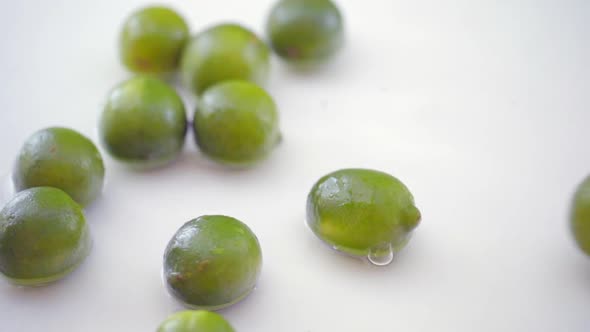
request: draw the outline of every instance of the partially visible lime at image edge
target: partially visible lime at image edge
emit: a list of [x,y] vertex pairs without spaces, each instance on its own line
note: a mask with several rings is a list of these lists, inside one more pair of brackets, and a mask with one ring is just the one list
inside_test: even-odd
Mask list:
[[233,328],[225,318],[219,314],[213,312],[201,310],[187,310],[171,314],[159,327],[157,332],[234,332]]
[[344,43],[344,19],[339,9],[333,1],[329,0],[280,0],[273,7],[267,19],[266,28],[266,33],[273,51],[284,60],[298,68],[306,69],[315,67],[329,60],[340,50]]
[[570,217],[570,226],[574,239],[578,246],[585,254],[590,256],[590,177],[587,177],[577,188],[573,200]]

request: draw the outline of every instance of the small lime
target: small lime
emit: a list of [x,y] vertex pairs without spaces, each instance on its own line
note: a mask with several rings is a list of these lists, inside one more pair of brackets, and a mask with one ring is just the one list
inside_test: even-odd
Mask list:
[[177,69],[182,51],[189,37],[189,27],[183,18],[173,10],[166,7],[154,6],[140,9],[126,19],[119,38],[121,62],[130,70],[137,73],[163,74],[172,72]]
[[13,172],[13,182],[17,191],[40,186],[48,186],[58,188],[64,191],[80,204],[87,205],[99,196],[103,188],[105,170],[102,158],[97,148],[92,141],[78,132],[67,128],[53,127],[38,131],[28,138],[19,153]]
[[254,84],[244,81],[228,81],[216,85],[207,90],[201,97],[196,110],[193,123],[196,141],[202,152],[209,157],[221,163],[236,165],[249,165],[266,158],[281,139],[279,128],[278,114],[274,100],[261,88]]
[[168,164],[178,156],[184,144],[187,127],[187,122],[185,108],[183,102],[175,90],[159,79],[146,76],[138,76],[120,84],[111,91],[100,120],[99,130],[102,143],[112,157],[135,166],[148,168]]
[[73,271],[86,257],[90,251],[91,243],[89,232],[81,207],[64,192],[58,189],[49,187],[37,187],[22,191],[9,201],[0,213],[0,272],[15,284],[34,286],[46,284],[61,279]]
[[170,241],[166,249],[164,257],[164,275],[170,293],[187,306],[193,308],[212,310],[217,310],[231,305],[246,297],[254,288],[261,270],[262,256],[258,240],[252,231],[244,224],[237,219],[225,216],[203,216],[186,223],[179,229]]
[[280,57],[293,64],[304,66],[322,63],[332,57],[340,48],[343,43],[344,26],[342,14],[335,4],[329,0],[280,0],[272,9],[267,22],[267,33],[272,48]]
[[202,310],[198,311],[192,311],[188,310],[186,311],[178,312],[168,317],[158,328],[157,332],[234,332],[234,330],[224,317],[216,313]]
[[195,36],[188,44],[182,56],[181,69],[184,84],[191,91],[198,95],[214,84],[228,80],[248,80],[263,86],[268,78],[270,63],[270,52],[265,43],[261,41],[255,33],[241,26],[234,24],[221,24],[212,27]]

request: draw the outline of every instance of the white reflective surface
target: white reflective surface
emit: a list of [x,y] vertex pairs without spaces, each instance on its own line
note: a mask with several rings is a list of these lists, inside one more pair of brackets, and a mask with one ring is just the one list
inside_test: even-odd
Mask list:
[[[566,223],[570,198],[575,186],[590,172],[590,109],[590,54],[589,39],[590,3],[584,0],[456,1],[339,0],[347,19],[347,46],[336,60],[319,72],[299,75],[275,61],[269,88],[280,107],[284,141],[268,161],[246,171],[229,170],[209,162],[196,152],[191,137],[182,157],[170,167],[148,172],[132,172],[105,156],[108,180],[104,195],[87,211],[95,247],[82,267],[62,282],[40,289],[20,289],[0,280],[0,330],[14,332],[37,331],[152,331],[169,314],[181,308],[165,291],[160,276],[164,247],[182,223],[202,214],[227,214],[245,221],[259,237],[265,261],[257,290],[243,302],[222,312],[240,332],[356,332],[360,331],[455,332],[587,331],[590,326],[590,260],[577,252]],[[51,125],[70,126],[92,137],[108,89],[130,75],[119,66],[116,48],[117,31],[124,17],[145,1],[4,0],[0,14],[0,123],[2,127],[0,174],[7,174],[23,140],[34,131]],[[306,194],[318,177],[343,167],[368,167],[390,172],[408,184],[424,217],[407,248],[387,267],[377,267],[328,249],[303,224]],[[161,1],[173,4],[189,19],[194,31],[221,20],[245,22],[259,32],[272,1],[236,0],[186,1]],[[191,110],[195,101],[187,97]]]

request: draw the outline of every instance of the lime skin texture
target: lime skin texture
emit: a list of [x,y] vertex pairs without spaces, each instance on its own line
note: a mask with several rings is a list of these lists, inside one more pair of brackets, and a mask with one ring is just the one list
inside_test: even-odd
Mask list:
[[164,276],[169,292],[182,303],[186,306],[195,309],[216,310],[224,308],[238,302],[247,296],[254,289],[261,270],[262,256],[259,243],[254,233],[243,222],[231,217],[218,215],[200,216],[184,224],[176,233],[170,241],[165,251],[164,260]]
[[189,27],[183,18],[176,12],[170,8],[159,6],[152,6],[140,9],[128,17],[124,23],[119,36],[119,54],[122,64],[130,71],[141,74],[154,74],[158,75],[171,73],[178,69],[181,54],[189,38]]
[[396,178],[386,173],[368,169],[343,169],[331,173],[323,177],[314,184],[308,196],[307,203],[307,223],[311,230],[322,240],[339,251],[355,256],[387,255],[391,249],[395,252],[400,251],[406,244],[412,231],[418,226],[422,215],[415,206],[413,197],[406,186]]
[[249,166],[267,158],[281,139],[279,127],[279,118],[276,104],[266,91],[254,84],[246,81],[227,81],[216,85],[207,90],[200,98],[194,116],[193,124],[196,142],[202,152],[211,159],[223,164],[238,166]]
[[590,177],[587,177],[577,188],[573,198],[570,215],[570,228],[575,241],[578,246],[586,255],[590,256]]
[[266,83],[270,69],[270,51],[267,45],[253,32],[237,24],[220,24],[209,28],[198,34],[189,41],[182,55],[180,68],[183,82],[187,89],[198,96],[214,84],[229,80],[248,80],[262,86]]
[[325,62],[334,56],[343,45],[344,35],[344,23],[342,14],[336,5],[331,0],[281,0],[274,5],[267,19],[266,32],[271,47],[276,54],[289,63],[302,67],[312,67]]
[[214,312],[199,310],[186,310],[170,315],[158,328],[157,332],[236,332],[224,317]]
[[68,128],[56,127],[51,127],[36,132],[28,138],[22,147],[17,157],[13,173],[13,181],[16,191],[42,186],[48,186],[58,188],[64,191],[80,204],[86,206],[96,199],[102,191],[104,182],[105,170],[103,160],[97,148],[93,142],[78,132]]
[[62,279],[78,267],[89,254],[91,247],[91,240],[90,235],[81,206],[60,189],[49,187],[36,187],[19,192],[6,205],[0,213],[0,272],[14,284],[28,286],[41,286]]
[[152,168],[168,164],[178,157],[184,145],[187,128],[187,121],[185,108],[182,100],[174,89],[159,79],[144,75],[132,78],[119,84],[110,93],[100,119],[99,132],[101,141],[106,150],[113,158],[139,168]]

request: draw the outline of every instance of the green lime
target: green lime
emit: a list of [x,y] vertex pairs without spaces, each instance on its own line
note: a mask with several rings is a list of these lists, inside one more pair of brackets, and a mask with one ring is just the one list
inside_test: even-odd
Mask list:
[[306,66],[321,63],[332,57],[341,47],[343,43],[344,25],[342,16],[336,5],[331,0],[280,0],[272,9],[267,21],[267,33],[272,49],[283,59],[293,64]]
[[224,164],[239,165],[251,165],[267,157],[280,140],[279,121],[275,102],[263,89],[251,83],[244,81],[228,81],[216,85],[207,90],[199,100],[193,123],[196,141],[202,152],[212,159]]
[[179,229],[170,241],[166,249],[164,257],[164,276],[170,293],[178,299],[188,307],[210,310],[217,310],[231,305],[246,297],[255,287],[262,266],[262,255],[258,240],[253,232],[244,224],[238,220],[227,216],[203,216],[186,223]]
[[586,254],[590,256],[590,177],[588,177],[579,185],[574,196],[570,218],[570,226],[575,240],[580,249]]
[[234,330],[224,317],[216,313],[202,310],[200,311],[184,311],[176,313],[168,317],[158,328],[157,332],[234,332]]
[[248,80],[263,86],[266,81],[269,73],[270,63],[270,52],[266,44],[261,41],[255,33],[241,26],[234,24],[221,24],[212,27],[200,33],[189,42],[182,56],[181,63],[181,70],[185,86],[191,91],[198,95],[214,84],[228,80]]
[[68,128],[53,127],[38,131],[28,138],[21,149],[17,158],[13,173],[13,182],[17,191],[34,187],[47,186],[58,188],[64,191],[80,204],[87,205],[99,196],[103,187],[105,170],[102,158],[94,143],[80,133]]
[[[307,206],[307,222],[312,231],[321,239],[338,250],[352,255],[368,257],[375,262],[379,260],[401,250],[406,244],[412,231],[418,226],[422,215],[415,206],[413,197],[406,186],[396,178],[386,173],[367,169],[344,169],[329,174],[321,178],[313,187],[308,195]],[[387,264],[392,260],[383,262]]]
[[173,10],[166,7],[154,6],[140,9],[127,18],[120,33],[119,41],[120,47],[120,55],[122,63],[130,70],[137,73],[148,73],[157,74],[170,73],[177,69],[182,51],[189,37],[189,27],[183,18]]
[[111,91],[102,115],[99,128],[101,140],[109,154],[118,160],[125,162],[134,166],[149,168],[168,164],[178,156],[184,144],[187,127],[187,122],[185,108],[183,102],[175,90],[159,79],[146,76],[138,76],[120,84]]
[[63,278],[74,270],[86,257],[90,251],[91,243],[89,232],[81,207],[64,192],[59,189],[48,187],[36,187],[19,192],[13,199],[9,201],[0,213],[0,272],[15,284],[33,286],[43,285]]

